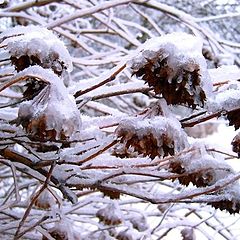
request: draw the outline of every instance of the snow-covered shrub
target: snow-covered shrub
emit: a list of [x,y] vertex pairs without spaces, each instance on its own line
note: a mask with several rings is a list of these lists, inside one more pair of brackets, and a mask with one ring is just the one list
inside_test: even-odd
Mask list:
[[[216,35],[210,25],[223,20],[230,26],[226,18],[235,26],[233,19],[237,19],[238,14],[221,12],[220,16],[202,16],[203,10],[191,17],[192,7],[204,10],[215,1],[198,4],[194,1],[174,1],[172,6],[152,0],[146,1],[18,1],[12,0],[1,10],[0,27],[0,186],[0,239],[84,239],[88,240],[125,239],[168,239],[171,232],[183,239],[223,238],[232,240],[236,235],[236,219],[226,221],[226,212],[235,214],[240,212],[239,171],[229,165],[238,155],[225,149],[230,147],[224,124],[234,125],[235,129],[239,129],[239,56],[237,36],[229,41],[229,35],[219,29]],[[206,137],[212,132],[199,130],[194,139],[185,134],[191,127],[206,124],[217,124],[222,132],[214,133],[213,140]],[[239,133],[232,142],[233,150],[239,155]],[[211,69],[206,68],[228,63],[237,65]],[[223,139],[225,144],[219,144]]]

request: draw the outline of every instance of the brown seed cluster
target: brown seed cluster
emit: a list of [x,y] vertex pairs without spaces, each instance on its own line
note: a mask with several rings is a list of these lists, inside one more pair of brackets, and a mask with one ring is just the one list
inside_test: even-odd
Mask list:
[[185,228],[181,230],[182,240],[195,240],[196,238],[194,231],[194,229],[192,228]]
[[227,119],[229,120],[229,124],[230,126],[234,126],[235,130],[239,129],[240,127],[240,120],[239,116],[240,114],[240,110],[238,109],[237,109],[233,111],[229,111],[227,114]]
[[104,223],[106,225],[118,225],[122,223],[122,219],[120,215],[118,214],[120,210],[116,208],[114,204],[111,204],[107,206],[106,207],[101,209],[97,211],[96,216],[99,220],[99,221]]
[[213,185],[212,184],[214,177],[214,171],[212,170],[204,170],[202,171],[200,170],[196,172],[190,173],[185,170],[184,165],[183,167],[180,161],[174,161],[176,160],[172,161],[171,160],[169,167],[171,171],[171,172],[176,173],[182,175],[177,178],[182,185],[186,185],[187,186],[191,183],[194,185],[198,187],[205,187],[211,185]]
[[230,200],[225,200],[214,202],[208,203],[208,205],[210,205],[214,207],[215,209],[226,210],[231,214],[239,213],[240,211],[240,202],[234,199]]
[[126,230],[124,231],[120,231],[116,237],[117,240],[134,240],[133,235],[134,234],[132,234]]
[[136,129],[135,130],[133,125],[132,127],[132,131],[130,133],[129,129],[125,129],[124,126],[119,126],[117,130],[117,134],[121,139],[121,143],[124,143],[125,152],[127,153],[130,148],[133,148],[134,151],[140,153],[138,154],[143,154],[143,156],[149,156],[153,160],[156,156],[163,157],[170,155],[174,155],[174,140],[169,137],[171,136],[168,136],[167,132],[161,135],[161,146],[153,133],[149,133],[145,135],[138,135]]
[[56,201],[55,199],[47,189],[45,189],[36,200],[34,203],[34,204],[37,208],[44,209],[50,209],[52,205],[53,205],[57,202]]
[[61,76],[63,69],[66,69],[63,62],[59,59],[59,55],[55,52],[52,52],[54,53],[48,55],[46,58],[42,59],[40,59],[40,57],[36,55],[32,55],[30,56],[26,55],[16,56],[11,56],[10,58],[11,62],[14,66],[17,72],[19,72],[30,66],[38,65],[44,68],[49,69],[51,68],[54,72],[56,74],[59,76]]
[[48,130],[46,130],[46,116],[44,115],[39,118],[33,119],[27,119],[25,120],[26,126],[24,123],[23,127],[26,131],[26,132],[32,136],[34,136],[35,140],[51,140],[49,141],[56,139],[56,132],[54,129]]
[[[68,240],[68,237],[66,232],[62,231],[59,229],[58,229],[52,228],[54,229],[49,229],[48,232],[51,236],[53,238],[57,240]],[[48,240],[48,238],[44,236],[43,235],[42,240]]]
[[145,64],[139,65],[140,63],[136,61],[131,67],[134,75],[143,79],[151,87],[153,87],[156,94],[161,94],[167,102],[169,104],[185,104],[195,109],[197,105],[203,106],[206,96],[204,91],[201,86],[200,66],[195,62],[190,60],[184,63],[179,62],[179,64],[173,67],[170,62],[170,57],[168,53],[166,53],[164,49],[160,49],[156,54],[151,54],[154,56],[151,58],[145,58],[146,60]]
[[232,150],[238,154],[238,157],[240,157],[240,133],[238,133],[233,139],[231,143],[232,145]]

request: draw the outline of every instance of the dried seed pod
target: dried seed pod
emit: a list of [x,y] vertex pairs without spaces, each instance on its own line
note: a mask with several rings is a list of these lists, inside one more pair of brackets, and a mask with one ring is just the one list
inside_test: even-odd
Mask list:
[[235,81],[239,79],[239,69],[236,68],[222,67],[214,71],[213,71],[211,75],[213,75],[215,79],[221,78],[219,79],[224,79],[224,77],[228,78],[230,72],[230,76],[232,76],[233,81],[230,81],[226,84],[220,85],[218,90],[215,94],[213,98],[208,99],[208,102],[207,107],[209,112],[222,112],[222,115],[226,116],[226,117],[229,121],[229,126],[234,126],[235,130],[239,129],[240,127],[240,121],[239,117],[240,111],[239,107],[240,103],[239,95],[240,93],[240,85],[239,81]]
[[233,139],[231,143],[232,145],[232,150],[238,154],[238,157],[240,157],[240,131]]
[[28,100],[31,100],[32,99],[41,92],[44,88],[45,87],[47,86],[47,83],[42,81],[37,81],[33,79],[29,78],[27,81],[27,83],[25,85],[26,89],[23,93],[23,97]]
[[[58,230],[56,229],[49,229],[48,231],[51,236],[52,237],[57,240],[68,240],[68,238],[65,232],[64,232],[59,229]],[[42,240],[48,240],[48,238],[44,236],[43,235]]]
[[228,212],[231,214],[239,213],[240,211],[240,201],[239,182],[235,181],[234,183],[230,184],[214,193],[210,194],[212,195],[216,195],[217,196],[219,200],[215,201],[209,201],[208,205],[210,205],[217,209],[229,211]]
[[186,185],[190,183],[199,187],[203,187],[210,186],[214,184],[219,180],[227,177],[234,172],[232,168],[222,159],[219,157],[218,159],[211,156],[212,155],[204,154],[198,151],[189,152],[170,160],[169,166],[169,170],[174,173],[180,174],[181,175],[177,178],[181,184]]
[[127,230],[119,232],[117,236],[116,237],[117,240],[132,240],[136,239],[133,237],[133,233]]
[[79,112],[75,102],[68,93],[66,88],[61,80],[50,70],[44,69],[38,66],[33,66],[24,70],[13,78],[12,83],[18,79],[27,79],[30,75],[35,81],[41,79],[46,85],[33,99],[22,103],[19,108],[18,114],[17,123],[22,125],[25,130],[33,139],[41,141],[42,140],[53,140],[60,139],[65,140],[73,136],[76,132],[80,131],[81,125],[81,121]]
[[239,109],[235,109],[237,110],[230,111],[226,114],[227,116],[228,121],[229,119],[229,126],[234,126],[235,130],[239,129],[240,127],[240,119],[239,117],[240,111]]
[[191,183],[196,186],[199,187],[205,187],[211,185],[215,176],[215,172],[212,170],[197,170],[197,172],[192,172],[194,173],[189,172],[188,173],[182,165],[180,161],[171,161],[169,165],[170,171],[174,173],[180,174],[183,176],[180,176],[177,178],[182,185],[186,185],[187,186]]
[[158,116],[152,119],[148,119],[136,118],[128,119],[121,122],[116,130],[116,134],[121,138],[121,141],[125,146],[126,151],[132,147],[135,151],[144,156],[148,156],[153,159],[157,156],[162,157],[169,155],[173,155],[177,152],[183,150],[187,144],[186,135],[182,130],[179,122],[175,119],[163,117]]
[[[229,212],[231,214],[239,213],[240,211],[240,200],[239,196],[234,193],[230,193],[231,197],[226,199],[225,195],[228,193],[225,193],[229,190],[227,187],[220,192],[216,194],[223,194],[223,199],[215,202],[211,202],[207,204],[217,209],[220,209],[221,211],[225,210]],[[234,185],[239,189],[239,185],[237,184]],[[230,185],[229,189],[230,188],[232,187]],[[234,186],[232,186],[233,187],[234,189]]]
[[105,195],[103,196],[107,196],[111,198],[109,199],[119,199],[120,197],[120,192],[103,189],[100,189],[100,191]]
[[211,50],[205,47],[202,49],[202,53],[205,58],[210,61],[216,60],[215,59],[215,57],[214,54],[210,51]]
[[70,55],[67,50],[63,43],[49,30],[42,27],[36,26],[17,26],[17,27],[7,30],[0,34],[0,46],[4,46],[6,51],[9,53],[9,57],[16,70],[19,72],[30,66],[38,65],[44,68],[52,69],[54,73],[60,76],[64,69],[72,70],[72,64]]
[[192,228],[185,228],[181,230],[182,240],[195,240],[196,238],[194,231],[194,229]]
[[117,204],[110,204],[103,208],[97,211],[96,215],[97,219],[98,217],[101,223],[102,222],[106,225],[118,225],[122,223],[123,219],[121,211],[118,206],[115,205]]
[[139,231],[140,232],[146,231],[149,227],[147,223],[147,221],[146,217],[142,216],[136,216],[132,218],[131,217],[130,221],[132,224],[133,228]]
[[43,191],[38,198],[34,203],[35,206],[41,209],[48,209],[53,205],[57,202],[56,201],[55,199],[49,191],[50,190],[47,189],[43,190]]
[[161,213],[163,213],[168,210],[168,208],[172,205],[168,203],[162,203],[158,205],[157,208]]
[[[54,227],[49,229],[48,228],[48,232],[54,239],[59,240],[70,240],[68,239],[75,240],[80,240],[79,234],[74,231],[72,225],[67,220],[65,221],[61,220],[63,221],[56,223]],[[49,239],[44,236],[43,236],[42,240],[47,240]]]
[[220,209],[221,211],[225,210],[227,211],[231,214],[239,213],[240,211],[240,201],[235,199],[231,200],[223,200],[215,202],[208,203],[208,205],[210,205],[216,209]]
[[186,104],[194,109],[198,105],[203,106],[207,94],[211,92],[211,86],[210,79],[207,72],[207,65],[202,53],[202,44],[200,40],[192,35],[181,33],[173,33],[175,34],[170,34],[157,38],[150,39],[142,46],[138,55],[129,62],[130,67],[132,70],[134,76],[140,77],[147,82],[149,86],[153,87],[156,94],[160,94],[164,97],[168,104]]

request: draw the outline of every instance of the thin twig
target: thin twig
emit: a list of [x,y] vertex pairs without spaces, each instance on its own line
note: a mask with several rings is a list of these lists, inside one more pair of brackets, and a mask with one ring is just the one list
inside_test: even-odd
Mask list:
[[118,68],[112,75],[111,73],[111,76],[99,83],[84,90],[80,90],[75,93],[74,96],[76,98],[93,90],[106,84],[107,83],[108,83],[114,80],[119,73],[126,67],[126,64],[124,64]]
[[57,162],[53,161],[49,171],[48,172],[46,179],[44,183],[37,193],[35,193],[32,199],[23,216],[20,222],[16,232],[14,236],[14,240],[16,240],[20,238],[23,234],[20,233],[20,230],[29,214],[32,208],[32,207],[37,199],[47,186],[52,174],[54,168]]

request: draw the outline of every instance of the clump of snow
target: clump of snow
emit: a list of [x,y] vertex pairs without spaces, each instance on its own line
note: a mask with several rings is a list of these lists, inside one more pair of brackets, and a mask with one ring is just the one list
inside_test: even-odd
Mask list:
[[0,46],[5,48],[9,53],[11,57],[18,59],[23,56],[29,56],[30,65],[38,64],[45,68],[51,68],[57,72],[62,72],[62,68],[66,68],[70,72],[72,69],[72,62],[71,57],[63,42],[58,39],[51,31],[45,28],[38,26],[26,26],[28,27],[21,26],[17,26],[17,27],[9,29],[0,34]]
[[[20,123],[24,126],[24,121],[29,122],[28,121],[44,118],[46,122],[46,130],[55,130],[57,135],[56,137],[59,139],[62,133],[66,136],[69,137],[80,130],[81,126],[81,120],[79,111],[73,97],[68,94],[67,90],[62,81],[60,81],[58,76],[48,69],[44,69],[39,66],[32,66],[15,75],[12,80],[24,78],[26,79],[30,77],[48,83],[48,85],[36,96],[31,100],[25,102],[20,105],[19,109],[18,116]],[[32,128],[30,132],[34,134],[37,129]]]
[[[47,230],[53,238],[54,239],[64,239],[75,240],[79,239],[79,232],[76,232],[74,228],[73,229],[73,224],[65,217],[61,216],[61,220],[60,221],[55,223],[54,227],[53,227]],[[45,238],[44,238],[42,239],[47,239]]]

